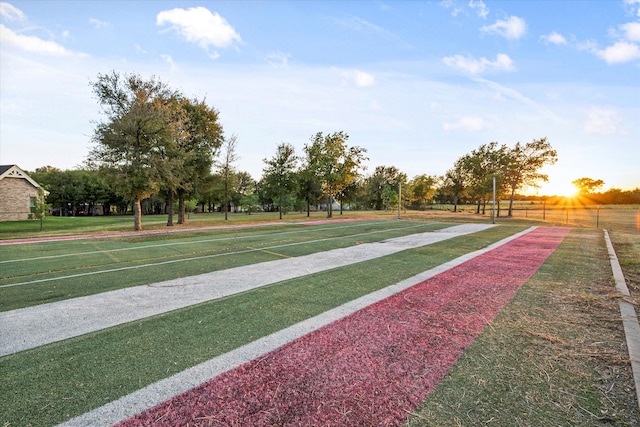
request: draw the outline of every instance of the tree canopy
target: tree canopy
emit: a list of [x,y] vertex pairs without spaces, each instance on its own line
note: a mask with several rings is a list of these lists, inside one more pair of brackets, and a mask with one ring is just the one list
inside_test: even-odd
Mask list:
[[276,201],[278,205],[280,219],[282,219],[283,211],[287,209],[287,202],[290,197],[296,193],[298,185],[296,172],[298,160],[293,145],[286,143],[282,143],[277,147],[276,154],[270,159],[264,159],[265,165],[263,172],[263,187],[266,195]]
[[321,183],[327,197],[327,216],[332,218],[332,205],[336,194],[356,180],[364,161],[369,160],[365,155],[367,150],[358,146],[348,147],[347,142],[349,135],[342,131],[325,135],[321,132],[316,133],[311,139],[311,143],[304,146],[308,168]]
[[[132,200],[134,208],[134,230],[142,230],[140,200],[158,192],[164,192],[170,202],[168,225],[172,225],[173,195],[177,192],[180,197],[193,190],[198,179],[211,167],[212,157],[222,141],[222,128],[218,122],[217,112],[207,107],[204,101],[188,100],[180,93],[171,89],[164,83],[154,78],[146,80],[135,74],[120,74],[113,72],[109,74],[99,74],[97,80],[92,83],[93,92],[101,107],[105,119],[97,123],[93,137],[94,147],[89,156],[89,163],[102,168],[112,174],[118,193]],[[183,208],[180,221],[184,221]]]
[[541,173],[540,169],[547,165],[551,165],[557,163],[557,153],[546,138],[537,139],[523,145],[518,141],[514,148],[508,150],[506,168],[504,174],[505,183],[510,190],[509,207],[508,215],[512,217],[512,207],[516,191],[524,187],[529,186],[537,187],[539,181],[548,182],[548,175]]
[[579,194],[583,195],[592,194],[595,190],[599,189],[604,185],[604,181],[600,179],[595,179],[584,177],[572,181],[572,185],[577,189]]

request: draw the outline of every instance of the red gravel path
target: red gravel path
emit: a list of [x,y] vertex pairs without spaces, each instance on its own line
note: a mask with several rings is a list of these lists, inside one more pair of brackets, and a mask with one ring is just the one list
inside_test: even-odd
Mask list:
[[124,421],[121,426],[171,426],[178,425],[273,426],[400,425],[445,375],[475,338],[537,270],[568,234],[568,229],[552,228],[539,228],[528,234],[385,300],[370,306],[292,342],[256,360],[225,373],[144,413]]

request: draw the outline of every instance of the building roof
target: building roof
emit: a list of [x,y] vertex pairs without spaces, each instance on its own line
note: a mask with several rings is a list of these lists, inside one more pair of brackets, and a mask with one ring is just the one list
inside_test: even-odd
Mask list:
[[26,180],[30,183],[36,188],[40,188],[42,187],[25,172],[16,165],[0,165],[0,180],[7,178],[21,178]]

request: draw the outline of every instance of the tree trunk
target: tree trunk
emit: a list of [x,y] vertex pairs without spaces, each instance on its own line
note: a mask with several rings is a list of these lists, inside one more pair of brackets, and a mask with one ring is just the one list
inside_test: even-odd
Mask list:
[[512,187],[512,191],[511,192],[509,205],[508,212],[508,217],[512,217],[512,208],[514,200],[515,192],[515,187]]
[[133,202],[134,227],[135,232],[136,231],[140,231],[142,230],[141,213],[141,201],[139,197],[140,196],[136,196],[134,201]]
[[310,204],[308,200],[307,201],[307,217],[310,217]]
[[168,216],[167,221],[167,226],[169,227],[174,225],[173,223],[174,209],[173,211],[174,199],[174,194],[173,190],[169,190],[166,203],[167,203],[167,212]]
[[184,190],[180,189],[178,191],[178,224],[186,224],[185,208],[184,197]]

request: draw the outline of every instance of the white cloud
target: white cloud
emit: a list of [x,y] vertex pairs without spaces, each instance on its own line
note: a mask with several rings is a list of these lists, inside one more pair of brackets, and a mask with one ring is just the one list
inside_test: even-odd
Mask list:
[[609,64],[622,63],[640,59],[640,48],[638,45],[624,41],[620,41],[602,50],[596,50],[596,55],[605,60]]
[[359,87],[369,87],[375,85],[375,77],[371,74],[358,70],[341,70],[340,72],[343,78],[348,82],[354,84]]
[[378,34],[389,37],[395,37],[392,33],[379,26],[369,22],[366,20],[359,17],[348,17],[350,18],[338,19],[334,20],[337,24],[345,28],[356,30],[361,32]]
[[21,10],[10,4],[5,2],[0,2],[0,17],[1,17],[11,22],[17,21],[21,21],[25,20],[25,15]]
[[483,129],[488,126],[483,119],[479,117],[469,116],[464,116],[455,122],[451,123],[446,121],[443,125],[443,129],[446,131],[449,131],[457,129],[462,129],[470,131],[478,131]]
[[271,52],[265,56],[266,62],[274,66],[287,66],[290,55],[284,53],[280,51],[274,51],[276,52]]
[[[156,20],[156,24],[160,26],[169,25],[171,29],[175,30],[180,37],[191,43],[195,43],[202,48],[207,50],[212,46],[216,48],[221,48],[230,47],[242,41],[240,36],[230,24],[221,16],[217,13],[212,13],[207,9],[203,7],[194,7],[187,9],[177,8],[160,12],[157,16]],[[212,55],[217,58],[217,52]]]
[[138,44],[134,44],[134,49],[136,53],[141,55],[145,55],[148,53],[143,47]]
[[3,41],[3,42],[16,47],[22,50],[29,52],[58,56],[86,56],[83,54],[77,53],[69,50],[54,41],[44,40],[38,37],[19,34],[1,24],[0,25],[0,37]]
[[108,24],[108,23],[95,18],[90,18],[89,20],[90,24],[94,26],[97,29],[103,28],[109,25]]
[[176,69],[176,66],[174,61],[172,57],[170,55],[166,54],[161,54],[160,57],[170,66],[170,70],[173,71],[177,70]]
[[440,3],[441,6],[448,9],[452,7],[452,16],[456,17],[457,15],[463,11],[463,9],[456,6],[456,4],[455,0],[442,0]]
[[516,16],[511,16],[504,20],[499,20],[495,23],[491,25],[482,27],[481,30],[487,33],[494,33],[502,36],[510,40],[520,39],[526,33],[526,23],[523,19]]
[[624,0],[625,7],[630,15],[636,15],[634,16],[640,17],[640,0]]
[[539,38],[544,41],[547,44],[564,45],[568,44],[566,38],[562,35],[554,31],[547,35],[543,35]]
[[470,8],[475,9],[478,15],[484,19],[488,16],[489,10],[486,5],[482,0],[469,0],[468,4]]
[[587,112],[587,118],[583,128],[588,134],[609,135],[616,133],[618,129],[618,125],[620,121],[618,114],[615,110],[606,108],[594,107]]
[[631,41],[636,41],[636,42],[640,41],[640,22],[633,22],[621,25],[620,28],[625,32],[625,38]]
[[485,58],[476,59],[469,56],[456,55],[443,58],[443,62],[448,66],[458,69],[470,74],[475,75],[483,73],[485,71],[510,71],[514,70],[513,62],[509,56],[505,54],[498,54],[493,62]]

